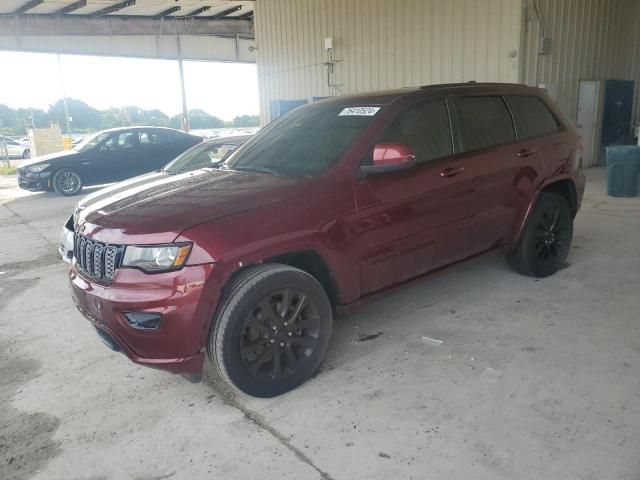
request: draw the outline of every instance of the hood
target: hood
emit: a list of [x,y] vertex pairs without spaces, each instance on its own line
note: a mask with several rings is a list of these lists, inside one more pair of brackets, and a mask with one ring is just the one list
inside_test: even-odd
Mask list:
[[39,156],[26,160],[19,165],[19,169],[20,168],[26,167],[31,165],[41,163],[60,158],[64,157],[68,158],[76,155],[80,152],[73,150],[67,150]]
[[135,187],[139,188],[152,183],[156,182],[161,179],[168,178],[168,174],[163,171],[157,171],[145,174],[122,181],[96,191],[86,196],[78,202],[77,207],[78,210],[82,210],[90,206],[95,203],[103,201],[109,197],[119,196],[124,192]]
[[83,209],[79,212],[78,225],[83,225],[82,232],[102,242],[123,244],[172,242],[178,235],[189,227],[219,218],[287,201],[304,192],[310,180],[281,177],[260,173],[202,169],[177,175],[158,172],[132,179],[97,192],[81,202]]

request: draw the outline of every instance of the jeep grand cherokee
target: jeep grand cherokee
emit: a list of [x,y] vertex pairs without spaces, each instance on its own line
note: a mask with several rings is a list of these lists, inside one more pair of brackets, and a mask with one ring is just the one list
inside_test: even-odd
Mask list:
[[167,177],[100,200],[79,213],[70,278],[74,302],[110,347],[123,352],[134,362],[198,378],[206,354],[227,381],[245,393],[265,397],[281,394],[304,382],[318,368],[329,342],[335,310],[468,257],[501,248],[516,271],[541,278],[555,273],[569,255],[573,222],[583,195],[584,179],[579,170],[582,146],[574,127],[541,90],[519,85],[465,84],[427,87],[329,99],[296,110],[270,124],[220,165]]

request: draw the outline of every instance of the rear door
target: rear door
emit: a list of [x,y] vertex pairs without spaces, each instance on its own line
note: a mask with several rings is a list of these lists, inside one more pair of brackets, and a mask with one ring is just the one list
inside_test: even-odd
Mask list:
[[470,237],[472,253],[479,253],[504,243],[511,232],[518,212],[528,198],[521,189],[530,185],[541,165],[540,156],[534,141],[525,140],[521,142],[517,141],[512,115],[504,98],[499,95],[483,95],[481,96],[459,96],[452,99],[455,110],[456,159],[465,159],[469,167],[473,188],[470,206]]
[[412,169],[361,178],[356,185],[357,214],[356,229],[359,234],[360,257],[363,294],[371,293],[386,287],[420,275],[465,255],[467,242],[466,221],[468,217],[470,186],[470,177],[464,161],[454,161],[449,117],[445,99],[434,99],[411,105],[395,119],[375,143],[398,143],[412,146],[418,163]]
[[[533,180],[541,180],[552,174],[573,174],[571,160],[576,148],[576,139],[574,135],[566,130],[540,97],[527,95],[511,95],[506,97],[514,118],[520,148],[518,157],[514,162],[514,182],[518,195],[515,205],[515,214],[516,226],[513,233],[517,233],[521,221],[524,217],[539,184]],[[532,155],[523,156],[523,152],[536,152]]]
[[[169,162],[164,160],[169,156],[163,151],[164,147],[162,143],[161,136],[156,129],[150,129],[148,130],[140,130],[139,134],[140,138],[140,153],[138,161],[138,170],[140,174],[158,170]],[[173,159],[172,156],[169,161]]]

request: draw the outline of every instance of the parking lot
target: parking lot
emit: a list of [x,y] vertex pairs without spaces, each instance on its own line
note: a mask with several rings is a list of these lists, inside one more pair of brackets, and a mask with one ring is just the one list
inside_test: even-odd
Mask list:
[[413,478],[495,478],[637,479],[640,474],[640,324],[638,320],[640,281],[640,202],[636,199],[612,199],[605,195],[604,171],[591,169],[583,208],[577,218],[574,243],[567,268],[550,278],[538,280],[514,274],[496,253],[461,264],[337,319],[328,355],[316,377],[292,392],[268,401],[232,394],[217,387],[215,372],[208,372],[204,383],[191,384],[177,376],[139,367],[104,347],[87,321],[75,309],[68,293],[67,267],[56,255],[59,229],[79,198],[19,192],[10,176],[0,181],[0,224],[3,233],[0,264],[0,478],[35,479],[286,478],[296,479]]

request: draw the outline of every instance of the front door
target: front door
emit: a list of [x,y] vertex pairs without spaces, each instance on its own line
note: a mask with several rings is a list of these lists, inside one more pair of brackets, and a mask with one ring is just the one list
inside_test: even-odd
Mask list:
[[358,180],[356,185],[357,217],[355,228],[358,233],[363,294],[368,294],[423,274],[431,270],[465,256],[468,248],[466,225],[469,210],[470,176],[464,161],[452,161],[452,139],[447,108],[444,98],[414,104],[396,118],[376,142],[402,144],[412,147],[418,164],[409,170],[366,177]]
[[94,179],[92,183],[97,184],[108,183],[121,180],[135,176],[140,173],[138,157],[139,153],[139,133],[135,131],[124,131],[113,134],[104,141],[101,145],[97,146],[91,160],[91,171]]

